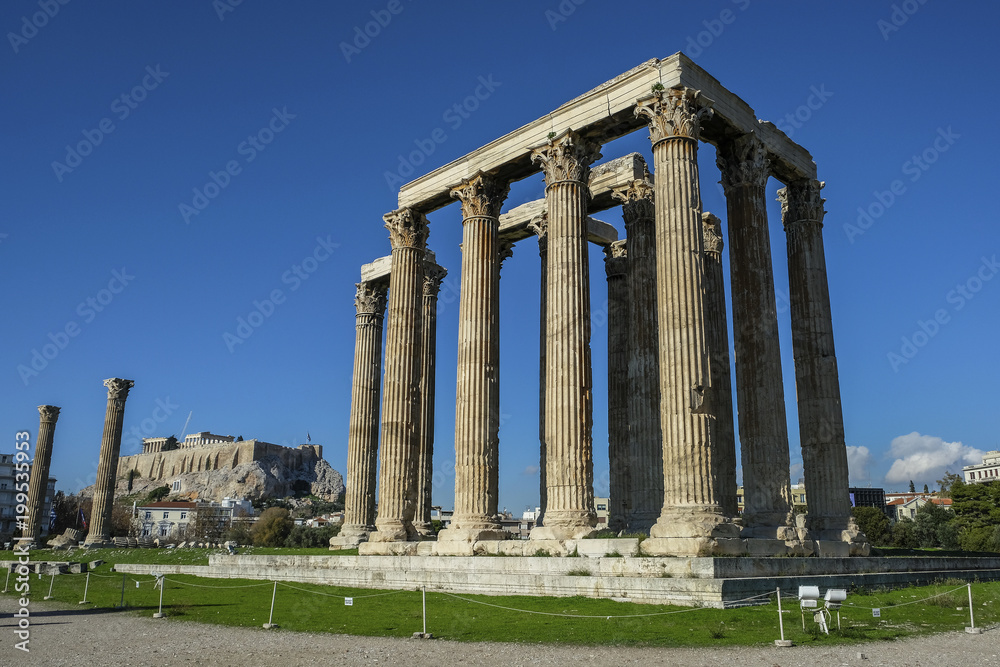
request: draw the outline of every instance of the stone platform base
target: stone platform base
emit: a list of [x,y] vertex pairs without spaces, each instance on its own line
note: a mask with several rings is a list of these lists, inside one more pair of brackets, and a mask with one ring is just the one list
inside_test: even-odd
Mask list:
[[[170,574],[192,574],[205,577],[295,581],[357,588],[438,590],[461,594],[563,596],[582,596],[632,602],[714,607],[720,608],[748,604],[746,599],[780,589],[795,592],[799,585],[816,585],[821,588],[892,587],[932,583],[946,578],[983,581],[1000,580],[1000,557],[992,558],[788,558],[725,557],[721,558],[606,557],[452,557],[412,555],[382,556],[281,556],[211,555],[208,566],[116,564],[117,572],[146,575],[153,571]],[[435,542],[409,543],[426,549]],[[579,540],[578,545],[599,540]]]
[[332,538],[331,538],[329,543],[331,551],[351,549],[358,548],[360,544],[367,542],[367,536],[337,536]]
[[478,555],[501,556],[583,556],[593,558],[607,556],[634,556],[639,554],[639,541],[636,537],[615,539],[543,540],[482,540],[473,542],[457,541],[441,541],[362,543],[358,546],[360,556],[474,556]]

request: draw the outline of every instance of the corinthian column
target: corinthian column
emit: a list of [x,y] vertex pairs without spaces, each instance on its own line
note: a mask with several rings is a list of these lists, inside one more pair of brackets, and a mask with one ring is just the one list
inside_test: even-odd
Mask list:
[[684,88],[656,91],[637,102],[635,113],[649,121],[655,169],[656,254],[664,496],[661,513],[642,549],[650,554],[703,555],[736,551],[739,545],[737,527],[723,515],[719,494],[719,474],[703,300],[703,235],[697,157],[701,118],[709,112],[697,91]]
[[539,428],[540,462],[539,469],[540,483],[539,510],[535,519],[535,526],[543,526],[543,518],[547,503],[547,464],[545,434],[545,399],[547,363],[546,359],[547,319],[547,284],[548,262],[547,212],[543,212],[538,218],[529,223],[528,227],[537,237],[541,264],[540,271],[540,323],[539,366]]
[[794,353],[800,436],[806,486],[809,496],[807,526],[818,539],[849,542],[851,554],[868,554],[868,543],[852,520],[848,489],[849,477],[828,284],[822,233],[825,201],[821,196],[822,182],[803,178],[778,191],[787,243],[793,349]]
[[386,284],[357,283],[356,305],[356,337],[348,446],[348,455],[344,523],[339,535],[330,540],[331,548],[350,548],[367,539],[374,527],[375,516],[376,466],[378,447],[379,404],[381,373],[383,322],[385,308]]
[[417,501],[417,442],[421,399],[420,391],[424,265],[428,232],[426,216],[412,209],[404,208],[384,215],[392,247],[392,267],[390,277],[386,347],[377,517],[375,523],[376,531],[370,534],[369,542],[391,542],[415,539],[417,535],[412,525]]
[[590,295],[586,215],[589,196],[588,183],[590,164],[600,157],[599,146],[568,129],[531,153],[532,161],[541,164],[545,174],[548,221],[548,265],[546,311],[547,329],[546,358],[545,427],[547,492],[544,526],[532,529],[531,539],[567,539],[590,534],[596,523],[593,499],[593,472],[592,439],[593,407],[590,337]]
[[423,287],[421,365],[420,393],[421,397],[421,414],[419,422],[419,443],[417,469],[417,507],[415,515],[415,530],[426,538],[434,535],[431,525],[435,394],[436,355],[436,331],[438,296],[441,283],[447,274],[445,269],[433,263],[426,263]]
[[455,448],[456,452],[455,511],[451,526],[439,534],[439,541],[473,542],[484,539],[499,539],[503,535],[497,514],[498,505],[499,353],[499,285],[501,250],[498,234],[500,209],[509,191],[509,184],[481,172],[452,189],[452,196],[461,201],[463,218],[462,266],[460,296]]
[[[659,343],[658,338],[654,192],[652,184],[647,179],[637,179],[627,186],[615,191],[613,196],[621,202],[628,244],[628,284],[629,320],[627,408],[631,478],[631,508],[628,520],[629,530],[648,532],[659,517],[663,505],[664,495],[662,435],[660,425]],[[613,493],[611,502],[617,505]]]
[[38,406],[40,421],[29,480],[27,521],[19,541],[31,545],[40,545],[45,498],[48,484],[55,425],[60,411],[59,407],[47,405]]
[[629,449],[629,435],[628,404],[631,398],[628,389],[628,368],[630,327],[627,268],[628,262],[626,241],[622,240],[613,243],[604,249],[608,288],[608,407],[609,457],[610,479],[608,528],[617,531],[626,529],[632,496],[631,479],[633,464]]
[[116,478],[123,425],[125,404],[129,391],[134,385],[134,381],[118,378],[104,380],[104,384],[108,389],[108,397],[106,414],[91,514],[91,521],[88,535],[85,541],[85,546],[102,546],[110,543],[111,522],[116,484]]
[[765,198],[765,185],[769,175],[765,148],[753,133],[720,143],[717,160],[727,201],[738,410],[743,469],[745,506],[743,517],[749,537],[793,539],[791,508],[788,441],[779,347],[777,318]]
[[736,517],[738,513],[735,438],[733,412],[726,297],[721,255],[724,246],[720,218],[706,211],[703,215],[704,232],[705,310],[707,339],[711,363],[711,378],[716,405],[717,433],[720,482],[719,495],[723,510],[727,516]]

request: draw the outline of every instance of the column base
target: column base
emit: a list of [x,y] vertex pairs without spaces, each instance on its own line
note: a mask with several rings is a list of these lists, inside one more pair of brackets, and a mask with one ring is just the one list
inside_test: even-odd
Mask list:
[[358,548],[359,545],[368,541],[368,534],[363,535],[353,535],[332,537],[329,542],[329,546],[330,550],[342,550]]
[[509,535],[499,527],[469,528],[458,526],[460,527],[450,527],[442,530],[437,536],[438,543],[451,542],[464,542],[470,544],[481,541],[494,541],[507,539]]
[[368,543],[401,542],[413,541],[418,537],[412,525],[397,521],[380,524],[376,522],[375,530],[368,534]]
[[693,538],[698,539],[705,538],[738,539],[740,535],[740,528],[722,514],[720,509],[710,506],[685,509],[672,508],[663,510],[650,530],[650,538]]
[[695,557],[718,556],[737,556],[745,553],[745,541],[735,538],[694,537],[652,537],[642,541],[639,545],[639,550],[643,555],[652,556],[672,556]]
[[436,539],[436,535],[430,522],[416,522],[412,525],[417,534],[421,536],[421,539]]
[[544,514],[545,524],[541,526],[536,525],[529,534],[529,540],[550,540],[563,541],[573,539],[581,539],[596,532],[596,514],[585,510],[550,510]]

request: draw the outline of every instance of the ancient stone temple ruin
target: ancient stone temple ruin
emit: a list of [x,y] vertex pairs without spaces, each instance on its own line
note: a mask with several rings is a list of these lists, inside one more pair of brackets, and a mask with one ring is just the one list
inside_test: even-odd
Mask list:
[[[650,555],[842,555],[867,553],[867,543],[851,520],[846,449],[822,236],[824,201],[812,156],[681,53],[644,63],[513,132],[400,188],[397,209],[385,215],[392,255],[365,266],[356,292],[357,326],[348,459],[345,527],[334,548],[361,544],[361,553],[523,553],[581,538],[595,531],[592,417],[589,244],[605,252],[609,300],[608,367],[611,528],[649,531],[641,550]],[[542,268],[539,433],[542,519],[531,534],[530,545],[483,546],[503,539],[498,515],[499,303],[501,265],[517,243],[537,243]],[[444,272],[428,249],[427,214],[458,200],[463,228],[455,437],[455,503],[453,523],[427,544],[434,408],[435,302]],[[792,514],[788,443],[765,188],[771,176],[785,185],[778,193],[786,235],[799,429],[810,510],[805,518]],[[701,209],[698,151],[701,142],[713,143],[727,203],[724,220]],[[746,510],[737,516],[735,438],[727,323],[728,307],[732,307],[735,382]],[[635,130],[649,130],[653,164],[635,153],[602,162],[601,146]],[[543,172],[546,198],[504,211],[510,183]],[[626,236],[591,216],[621,205]],[[729,251],[731,305],[727,303],[720,254]],[[386,324],[383,392],[379,394],[384,320]]]

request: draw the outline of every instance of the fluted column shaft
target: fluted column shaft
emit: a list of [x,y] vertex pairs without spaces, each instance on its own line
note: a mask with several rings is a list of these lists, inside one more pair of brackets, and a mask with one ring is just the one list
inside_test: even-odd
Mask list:
[[432,535],[431,519],[433,464],[436,357],[436,333],[438,298],[441,282],[447,274],[446,270],[435,264],[426,264],[423,288],[420,396],[421,398],[421,413],[419,421],[419,437],[417,469],[417,508],[415,514],[415,529],[423,535]]
[[134,381],[118,378],[104,380],[104,384],[108,389],[108,398],[94,494],[88,535],[84,544],[97,544],[109,542],[116,485],[116,478],[123,425],[125,404],[129,391],[134,385]]
[[381,433],[378,508],[375,531],[368,538],[374,542],[403,541],[417,537],[412,523],[416,507],[417,487],[416,481],[418,437],[417,425],[420,415],[420,385],[424,264],[428,231],[426,218],[420,212],[404,208],[384,215],[392,247],[392,268],[390,276]]
[[30,474],[28,490],[28,518],[21,537],[21,541],[38,542],[42,533],[42,522],[44,518],[44,504],[48,483],[55,427],[60,411],[59,407],[47,405],[37,406],[40,414],[40,422]]
[[[631,478],[631,506],[628,522],[629,530],[648,532],[657,520],[662,509],[664,496],[662,435],[660,425],[660,392],[654,191],[652,184],[647,179],[640,179],[614,193],[615,198],[621,201],[628,245],[628,282],[629,320],[627,408]],[[611,503],[616,504],[613,494]]]
[[357,284],[356,304],[356,335],[348,445],[348,454],[344,520],[344,525],[340,534],[345,537],[366,537],[374,529],[375,515],[376,471],[378,449],[383,326],[386,299],[386,285],[361,282]]
[[711,363],[711,376],[716,415],[720,486],[719,495],[723,511],[727,516],[736,517],[738,513],[737,484],[737,468],[728,331],[726,294],[721,255],[724,245],[719,218],[710,213],[703,213],[705,247],[704,262],[705,307],[706,331]]
[[[825,211],[820,193],[823,184],[814,180],[801,180],[790,184],[778,192],[787,239],[790,302],[799,422],[805,481],[808,492],[807,526],[825,539],[841,539],[835,532],[847,529],[852,516],[848,490],[849,476],[841,401],[822,230]],[[833,535],[823,535],[823,531],[834,531]]]
[[540,218],[529,223],[529,228],[537,235],[540,260],[540,297],[539,358],[539,442],[540,446],[539,467],[540,487],[539,510],[535,520],[535,526],[543,525],[545,511],[547,504],[547,463],[545,433],[545,400],[547,365],[546,345],[547,337],[548,244],[547,229],[547,211]]
[[593,500],[593,463],[592,440],[593,408],[590,333],[590,300],[587,228],[586,224],[589,166],[599,155],[598,146],[568,130],[532,153],[532,160],[541,163],[545,173],[548,220],[548,260],[545,419],[547,494],[544,526],[535,528],[531,536],[536,539],[564,539],[590,533],[596,523]]
[[751,529],[766,530],[789,525],[791,508],[787,428],[780,357],[776,307],[765,199],[765,185],[769,174],[765,149],[755,135],[749,134],[720,144],[717,157],[727,201],[738,410],[744,485],[744,523]]
[[636,114],[648,118],[653,149],[655,177],[656,252],[664,496],[661,514],[650,534],[665,552],[704,556],[720,549],[717,538],[734,536],[738,530],[723,517],[718,492],[718,464],[714,437],[715,419],[713,415],[703,297],[703,238],[697,154],[701,117],[708,113],[695,90],[680,88],[656,92],[637,103]]
[[629,377],[628,370],[630,326],[629,288],[627,272],[628,261],[626,241],[617,241],[605,248],[605,262],[608,284],[608,423],[609,443],[608,447],[610,478],[609,488],[608,528],[619,531],[627,527],[632,494],[631,481],[633,462],[630,455],[629,438],[628,403],[630,399],[628,384]]
[[439,540],[474,540],[501,536],[501,530],[497,515],[498,501],[499,357],[499,303],[500,249],[498,216],[509,187],[487,174],[479,173],[452,189],[452,196],[461,200],[463,219],[462,261],[459,318],[455,445],[456,451],[455,510],[451,526],[439,535]]

